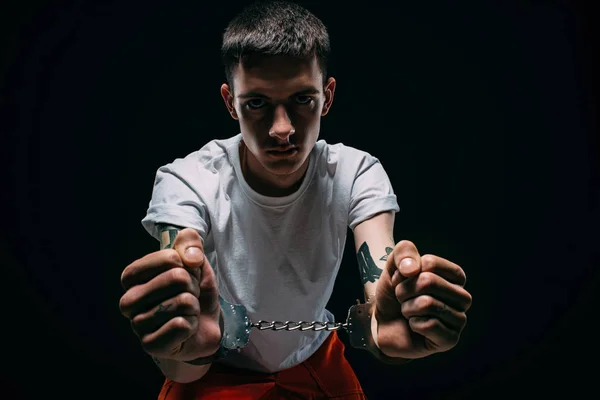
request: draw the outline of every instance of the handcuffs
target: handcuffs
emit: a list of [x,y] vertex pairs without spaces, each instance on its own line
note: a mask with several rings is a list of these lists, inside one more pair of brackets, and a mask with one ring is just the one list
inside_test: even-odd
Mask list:
[[379,360],[387,364],[403,364],[411,360],[390,357],[381,352],[375,343],[372,334],[371,327],[372,303],[361,303],[357,299],[357,303],[349,308],[347,319],[345,323],[306,321],[293,322],[289,321],[282,322],[278,321],[260,321],[253,323],[248,316],[246,308],[242,305],[229,303],[219,295],[219,300],[221,308],[221,314],[220,323],[222,335],[219,349],[212,355],[184,362],[195,365],[207,365],[226,357],[229,351],[240,350],[248,344],[252,327],[261,330],[298,330],[302,331],[311,330],[317,331],[322,330],[331,330],[347,329],[350,345],[354,348],[365,350]]

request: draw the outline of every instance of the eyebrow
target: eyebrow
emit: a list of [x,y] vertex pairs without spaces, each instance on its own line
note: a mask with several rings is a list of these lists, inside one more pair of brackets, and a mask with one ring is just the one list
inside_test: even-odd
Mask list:
[[[255,97],[269,99],[269,97],[257,91],[253,90],[252,90],[239,95],[237,97],[242,99],[247,98],[257,98]],[[315,94],[319,94],[320,92],[317,88],[311,87],[310,88],[306,88],[296,92],[291,95],[290,97],[294,96],[303,95]]]

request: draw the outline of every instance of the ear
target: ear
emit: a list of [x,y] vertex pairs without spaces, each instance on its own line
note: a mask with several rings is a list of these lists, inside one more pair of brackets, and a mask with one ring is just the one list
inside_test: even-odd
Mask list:
[[229,85],[224,83],[221,87],[220,91],[222,97],[229,112],[233,119],[237,120],[239,119],[237,115],[237,113],[234,106],[234,99],[233,90],[230,89]]
[[333,77],[329,77],[324,87],[325,101],[323,105],[321,115],[324,116],[328,113],[333,101],[336,85],[336,81]]

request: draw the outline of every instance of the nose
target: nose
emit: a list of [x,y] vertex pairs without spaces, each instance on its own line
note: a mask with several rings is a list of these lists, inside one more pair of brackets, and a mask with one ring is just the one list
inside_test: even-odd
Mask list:
[[289,141],[289,137],[295,133],[295,130],[292,125],[289,117],[285,108],[281,103],[275,107],[273,124],[269,132],[269,136],[273,137],[280,140],[288,142]]

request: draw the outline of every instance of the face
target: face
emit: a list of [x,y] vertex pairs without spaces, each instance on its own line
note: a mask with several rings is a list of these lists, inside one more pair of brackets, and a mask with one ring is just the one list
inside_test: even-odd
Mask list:
[[252,172],[265,181],[277,182],[291,178],[305,167],[308,157],[318,138],[320,127],[320,118],[327,114],[332,104],[336,81],[330,77],[324,87],[322,75],[316,58],[304,61],[279,56],[275,57],[266,57],[239,64],[233,71],[233,88],[225,84],[221,87],[221,94],[232,117],[239,121],[243,141],[249,151],[248,163]]

